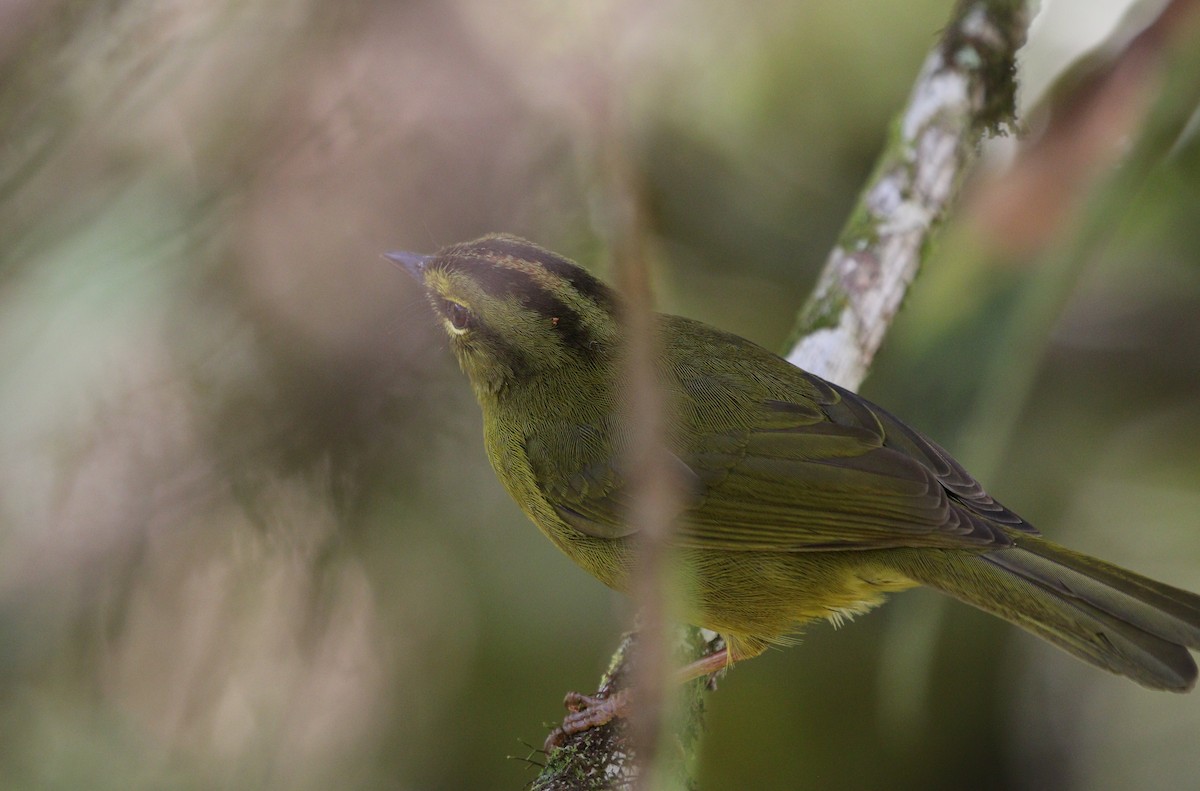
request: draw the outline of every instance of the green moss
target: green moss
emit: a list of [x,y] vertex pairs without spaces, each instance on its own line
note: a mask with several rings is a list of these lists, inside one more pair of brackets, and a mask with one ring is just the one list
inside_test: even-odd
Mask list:
[[837,327],[840,322],[841,316],[847,305],[847,297],[842,291],[837,290],[811,300],[804,305],[799,314],[798,323],[802,331],[797,338],[824,329],[831,329]]
[[[1027,4],[1022,0],[960,0],[942,41],[942,52],[946,62],[970,74],[972,82],[983,94],[982,106],[974,119],[976,130],[990,134],[1003,134],[1015,127],[1016,70],[1015,54],[1025,41],[1027,26]],[[995,36],[980,36],[971,20],[981,14]]]
[[[856,252],[877,245],[879,240],[878,227],[878,218],[873,214],[863,198],[860,199],[842,230],[838,240],[838,245],[843,249],[849,252]],[[879,179],[873,178],[869,185],[877,184]]]

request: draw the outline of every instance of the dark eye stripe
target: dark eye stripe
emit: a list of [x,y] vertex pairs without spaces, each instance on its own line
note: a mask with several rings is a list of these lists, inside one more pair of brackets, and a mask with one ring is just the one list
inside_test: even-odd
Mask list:
[[[447,270],[459,271],[469,276],[491,295],[498,298],[517,297],[523,306],[552,322],[557,319],[553,325],[565,346],[587,352],[594,347],[594,339],[577,311],[567,305],[537,281],[529,273],[478,259],[440,258],[435,264]],[[443,313],[449,317],[449,313],[443,308]]]
[[[562,344],[589,357],[598,352],[600,346],[586,319],[594,311],[585,305],[581,311],[567,305],[554,290],[543,285],[533,273],[509,264],[507,259],[531,264],[564,281],[560,291],[568,291],[595,304],[595,316],[610,317],[619,308],[615,292],[584,269],[564,258],[516,237],[497,235],[443,249],[428,265],[429,270],[461,273],[474,281],[483,291],[498,299],[517,299],[523,306],[546,320]],[[474,332],[481,333],[486,329],[477,316],[471,317]]]

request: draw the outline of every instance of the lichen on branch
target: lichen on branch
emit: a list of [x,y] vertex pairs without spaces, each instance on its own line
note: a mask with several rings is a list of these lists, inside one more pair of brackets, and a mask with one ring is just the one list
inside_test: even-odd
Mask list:
[[949,208],[985,134],[1000,133],[1015,126],[1015,54],[1024,42],[1027,18],[1023,2],[961,1],[937,46],[928,55],[904,109],[893,122],[889,138],[825,266],[811,297],[800,310],[789,342],[788,361],[852,389],[859,387],[916,273],[931,238]]

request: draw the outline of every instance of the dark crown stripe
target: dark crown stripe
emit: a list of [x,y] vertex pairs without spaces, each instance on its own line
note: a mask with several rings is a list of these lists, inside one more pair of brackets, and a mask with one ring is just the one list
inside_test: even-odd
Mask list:
[[491,253],[496,256],[526,260],[567,281],[577,293],[595,302],[603,308],[612,310],[616,304],[614,292],[605,284],[585,269],[552,252],[518,239],[507,237],[493,237],[479,244],[479,252],[483,254]]

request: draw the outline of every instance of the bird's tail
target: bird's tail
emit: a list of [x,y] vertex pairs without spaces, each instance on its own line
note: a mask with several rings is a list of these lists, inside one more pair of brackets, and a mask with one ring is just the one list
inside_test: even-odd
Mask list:
[[896,568],[914,580],[948,594],[1028,630],[1089,663],[1130,678],[1147,687],[1182,692],[1191,689],[1197,679],[1197,667],[1187,649],[1200,649],[1200,596],[1152,580],[1119,567],[1067,549],[1038,537],[1020,536],[1011,547],[975,555],[958,550],[895,552]]

